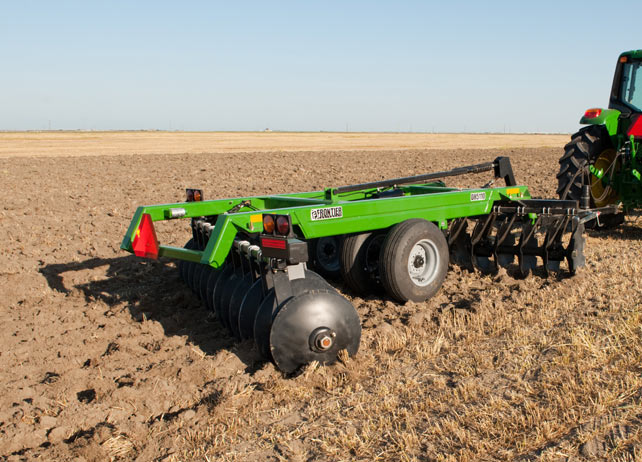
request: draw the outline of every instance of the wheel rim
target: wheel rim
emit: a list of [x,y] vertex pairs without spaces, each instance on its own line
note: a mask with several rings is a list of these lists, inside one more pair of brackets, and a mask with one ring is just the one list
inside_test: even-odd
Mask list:
[[317,249],[316,256],[317,260],[322,268],[327,271],[338,271],[340,267],[340,262],[338,256],[338,251],[339,243],[337,238],[333,236],[325,237],[319,238],[316,249]]
[[422,239],[413,246],[410,252],[408,260],[408,273],[413,283],[421,287],[426,286],[434,280],[438,272],[440,256],[437,247],[431,240],[426,239]]
[[[602,181],[602,180],[591,174],[591,194],[596,206],[599,207],[605,206],[613,203],[617,201],[618,197],[617,193],[609,185],[605,186]],[[617,156],[616,150],[611,149],[607,149],[599,155],[594,164],[594,168],[599,171],[601,169],[604,173],[603,177],[608,177],[613,173],[610,169],[617,169],[617,167],[614,163]]]
[[378,271],[379,265],[379,258],[382,245],[385,239],[385,234],[381,234],[373,237],[367,245],[365,253],[365,268],[366,272],[370,274],[374,274]]

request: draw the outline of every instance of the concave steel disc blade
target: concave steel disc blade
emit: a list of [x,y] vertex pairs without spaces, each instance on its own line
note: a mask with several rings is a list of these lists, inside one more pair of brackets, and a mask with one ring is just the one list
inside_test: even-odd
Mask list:
[[549,259],[546,265],[546,268],[548,271],[559,272],[560,268],[561,262],[560,260],[553,260]]
[[222,271],[219,277],[218,277],[214,286],[212,299],[213,301],[213,307],[218,319],[220,323],[226,327],[227,317],[223,317],[223,314],[220,307],[221,303],[221,296],[224,288],[228,280],[234,273],[235,269],[233,265],[229,264],[228,263]]
[[476,268],[485,273],[495,272],[497,268],[495,262],[490,257],[475,255],[474,258],[474,263]]
[[[533,269],[537,268],[537,257],[534,255],[530,255],[520,252],[518,254],[518,263],[520,272],[523,277],[527,277]],[[526,242],[523,249],[532,251],[537,249],[538,242],[534,232],[531,237]],[[533,227],[529,224],[525,224],[522,230],[522,234],[520,238],[520,246]]]
[[245,295],[250,288],[253,282],[251,273],[245,273],[243,276],[232,292],[229,303],[229,317],[228,322],[233,335],[238,339],[241,339],[239,328],[239,313],[242,301]]
[[212,267],[208,265],[204,265],[204,267],[201,273],[200,280],[198,286],[200,293],[200,297],[204,305],[208,307],[207,294],[207,283],[212,271],[214,271]]
[[214,304],[213,298],[214,292],[214,288],[218,279],[221,275],[223,271],[223,267],[218,269],[212,269],[208,277],[206,290],[207,296],[206,298],[207,302],[207,306],[210,311],[214,311]]
[[[498,249],[497,254],[497,264],[502,267],[507,267],[514,263],[515,255],[511,253],[501,253]],[[515,246],[515,236],[512,232],[506,236],[506,237],[502,243],[503,246]]]
[[228,278],[223,286],[222,286],[220,298],[218,305],[218,310],[221,316],[221,322],[231,333],[232,331],[229,321],[229,312],[231,295],[235,289],[242,281],[243,274],[238,267]]
[[470,237],[464,228],[451,244],[449,248],[451,262],[461,267],[470,270],[474,269],[470,251],[471,243]]
[[190,274],[191,278],[191,287],[195,295],[200,299],[200,280],[202,272],[205,266],[199,263],[194,263],[195,268],[192,274]]
[[578,268],[585,266],[585,258],[584,251],[585,243],[584,230],[585,228],[583,223],[579,223],[571,238],[567,251],[567,260],[570,273],[574,275]]
[[[285,373],[292,373],[301,366],[315,360],[327,364],[335,362],[339,351],[345,348],[351,357],[358,351],[361,333],[360,319],[353,305],[333,289],[324,288],[309,291],[293,297],[284,303],[275,316],[270,333],[270,346],[272,357],[277,367]],[[318,345],[320,338],[325,338],[329,345],[327,348],[321,349]]]
[[[189,262],[188,262],[184,260],[179,260],[178,264],[178,268],[181,280],[185,283],[187,284],[187,274]],[[194,245],[193,240],[191,239],[185,244],[184,248],[187,249],[193,249]]]
[[262,284],[262,280],[259,279],[254,282],[246,293],[245,293],[239,308],[238,321],[238,327],[240,336],[242,340],[253,338],[254,322],[256,315],[264,296]]
[[198,264],[193,262],[187,262],[186,278],[186,282],[189,288],[194,292],[195,292],[193,285],[193,281],[194,273]]
[[[266,295],[265,299],[261,303],[255,317],[253,332],[256,345],[261,355],[268,359],[271,359],[270,348],[270,333],[274,316],[277,311],[277,302],[273,288]],[[329,289],[331,287],[323,278],[313,271],[306,270],[304,278],[292,280],[291,282],[293,297],[316,289]]]

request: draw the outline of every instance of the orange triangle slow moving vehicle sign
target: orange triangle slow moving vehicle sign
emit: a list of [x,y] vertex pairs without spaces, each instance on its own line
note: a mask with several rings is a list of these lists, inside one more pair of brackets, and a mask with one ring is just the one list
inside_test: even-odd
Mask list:
[[153,224],[153,222],[150,214],[143,214],[141,221],[133,239],[132,246],[135,255],[141,257],[145,257],[154,259],[158,258],[159,245]]

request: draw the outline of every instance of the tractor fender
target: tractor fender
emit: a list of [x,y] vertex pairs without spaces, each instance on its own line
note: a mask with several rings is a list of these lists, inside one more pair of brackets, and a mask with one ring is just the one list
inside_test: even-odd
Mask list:
[[[580,124],[589,125],[605,125],[608,132],[609,136],[613,137],[617,135],[620,111],[613,109],[594,108],[586,111],[584,115],[580,120]],[[594,116],[586,116],[595,114]]]

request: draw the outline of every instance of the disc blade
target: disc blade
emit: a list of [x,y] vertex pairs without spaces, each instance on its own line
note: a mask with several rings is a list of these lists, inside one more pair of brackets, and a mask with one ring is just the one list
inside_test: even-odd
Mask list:
[[214,271],[212,267],[208,265],[204,265],[203,269],[201,273],[200,280],[198,286],[200,293],[200,297],[206,307],[208,306],[207,295],[207,284],[212,271]]
[[496,271],[496,266],[495,262],[488,257],[475,255],[473,260],[476,268],[483,272],[487,273]]
[[239,315],[241,304],[252,284],[252,275],[248,273],[241,278],[240,282],[233,291],[229,303],[229,325],[233,335],[238,339],[241,339],[239,327]]
[[254,322],[256,314],[264,297],[262,284],[262,280],[258,278],[251,286],[244,296],[239,309],[238,324],[239,333],[242,340],[253,338]]
[[450,261],[455,264],[465,269],[472,270],[473,266],[470,249],[471,245],[470,237],[464,228],[457,237],[451,244],[449,249],[450,251]]
[[222,271],[219,277],[218,277],[214,286],[212,298],[214,310],[220,323],[226,327],[227,317],[223,317],[220,307],[221,303],[221,296],[226,283],[231,276],[234,272],[234,266],[228,263]]
[[579,268],[585,266],[584,246],[585,246],[584,228],[584,224],[579,223],[571,238],[567,251],[567,260],[570,272],[573,276]]
[[[513,264],[515,260],[515,255],[512,253],[503,253],[498,250],[496,256],[498,265],[502,267],[507,267]],[[502,246],[507,246],[514,247],[516,241],[514,233],[509,233],[506,237],[502,243]]]
[[[339,351],[345,348],[352,357],[358,350],[361,334],[361,327],[359,317],[355,309],[347,300],[332,289],[316,289],[293,297],[284,303],[275,316],[270,335],[271,354],[277,367],[285,373],[292,373],[301,366],[315,360],[327,364],[335,362]],[[319,334],[323,335],[331,345],[324,349],[319,348],[316,341]]]
[[193,282],[194,273],[196,269],[197,264],[193,262],[187,262],[186,278],[186,282],[189,288],[193,291],[194,291]]
[[224,269],[213,269],[210,273],[207,283],[206,292],[207,294],[206,299],[207,303],[207,307],[210,311],[214,311],[213,298],[213,294],[215,285],[218,279],[222,273]]
[[222,324],[232,333],[232,329],[229,322],[230,316],[229,312],[230,306],[230,302],[232,294],[237,287],[243,280],[243,275],[239,269],[236,269],[229,277],[222,286],[220,299],[218,305],[218,312],[220,312],[220,319]]
[[[271,359],[270,344],[270,335],[273,319],[278,310],[274,289],[271,289],[266,295],[259,308],[256,314],[253,331],[255,342],[260,353],[266,358]],[[311,291],[321,289],[331,289],[331,287],[323,278],[313,271],[306,270],[305,274],[305,278],[297,279],[290,281],[292,290],[293,297]],[[287,302],[286,299],[283,303]]]
[[560,271],[560,267],[561,261],[557,260],[551,260],[549,259],[546,265],[546,269],[549,271],[555,272],[559,272]]

